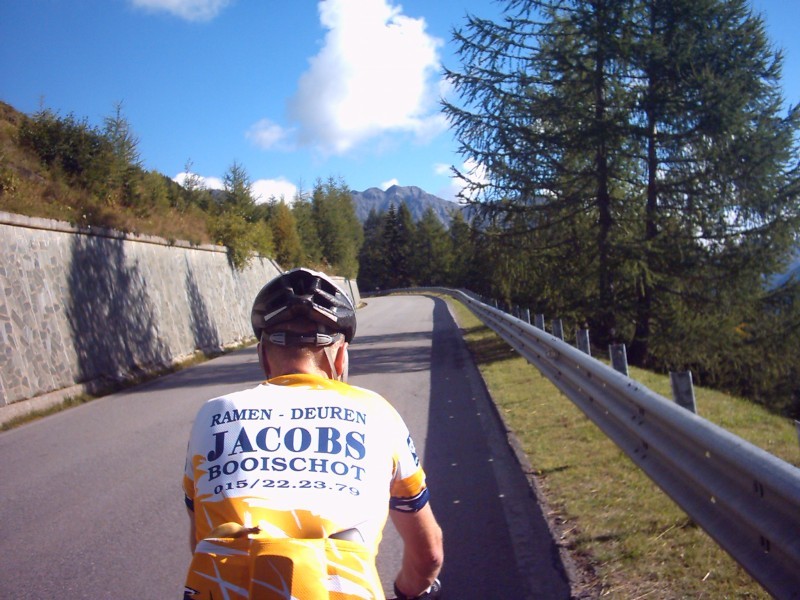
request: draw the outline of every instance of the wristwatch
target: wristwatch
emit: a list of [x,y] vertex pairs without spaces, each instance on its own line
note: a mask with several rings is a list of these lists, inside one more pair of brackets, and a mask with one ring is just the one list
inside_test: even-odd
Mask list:
[[418,596],[410,597],[402,593],[398,588],[396,582],[394,584],[394,592],[397,600],[435,600],[441,598],[441,583],[437,577],[430,586]]

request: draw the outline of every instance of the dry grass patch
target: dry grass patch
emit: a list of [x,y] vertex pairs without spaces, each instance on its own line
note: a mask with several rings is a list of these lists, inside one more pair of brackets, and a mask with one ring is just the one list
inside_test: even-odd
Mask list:
[[44,417],[60,412],[64,410],[84,404],[96,399],[96,397],[88,394],[77,394],[79,395],[67,397],[59,403],[48,408],[36,410],[10,419],[0,424],[0,432],[9,430]]
[[[769,598],[768,594],[615,446],[589,419],[530,364],[514,352],[459,302],[451,302],[468,344],[497,406],[518,438],[537,474],[538,481],[571,552],[583,561],[588,558],[602,587],[602,597],[631,599],[638,598]],[[704,417],[797,465],[800,460],[793,424],[753,404],[709,390],[696,389],[698,412]],[[668,378],[631,368],[631,377],[664,396],[671,397]]]

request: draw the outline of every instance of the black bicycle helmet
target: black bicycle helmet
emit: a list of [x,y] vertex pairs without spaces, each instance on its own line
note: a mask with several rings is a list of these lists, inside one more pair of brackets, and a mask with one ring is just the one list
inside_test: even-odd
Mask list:
[[[276,331],[269,337],[275,343],[325,346],[333,341],[327,333],[341,333],[349,343],[355,335],[356,325],[355,309],[349,297],[325,274],[304,268],[297,268],[279,275],[265,285],[256,296],[251,313],[251,321],[255,336],[260,340],[263,329]],[[275,326],[301,318],[309,319],[321,326],[318,334],[308,336],[281,332]]]

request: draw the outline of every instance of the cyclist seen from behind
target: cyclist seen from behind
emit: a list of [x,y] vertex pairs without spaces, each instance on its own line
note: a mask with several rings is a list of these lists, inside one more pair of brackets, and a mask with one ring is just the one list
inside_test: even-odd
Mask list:
[[406,424],[392,406],[378,394],[347,384],[348,346],[356,331],[355,308],[344,292],[324,274],[306,269],[293,269],[268,282],[256,296],[251,315],[260,362],[268,380],[254,388],[210,400],[202,406],[191,430],[184,481],[186,503],[190,516],[192,559],[184,591],[184,600],[239,599],[384,599],[375,561],[388,513],[404,543],[402,563],[393,585],[397,598],[439,598],[440,585],[437,577],[443,561],[442,534],[431,509],[426,481]]

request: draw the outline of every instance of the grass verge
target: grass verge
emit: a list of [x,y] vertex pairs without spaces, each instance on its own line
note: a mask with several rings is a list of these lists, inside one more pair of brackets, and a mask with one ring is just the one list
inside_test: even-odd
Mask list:
[[90,402],[98,397],[90,394],[78,394],[76,395],[67,397],[59,403],[43,409],[34,410],[18,416],[11,418],[4,422],[0,423],[0,432],[13,429],[22,425],[59,412],[74,407]]
[[[550,518],[557,522],[567,547],[580,564],[590,564],[602,597],[631,599],[656,598],[767,598],[771,597],[613,444],[588,418],[531,365],[513,351],[461,303],[448,299],[491,395],[528,456],[550,508]],[[760,406],[710,390],[696,388],[698,414],[795,465],[800,464],[800,453],[793,424],[787,419],[769,413]],[[657,393],[670,397],[669,378],[632,368],[629,375]]]

